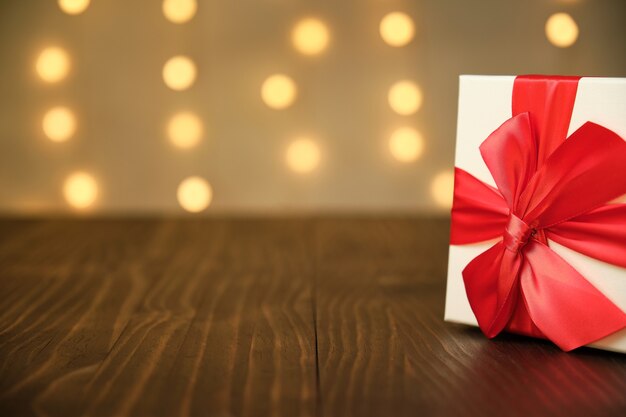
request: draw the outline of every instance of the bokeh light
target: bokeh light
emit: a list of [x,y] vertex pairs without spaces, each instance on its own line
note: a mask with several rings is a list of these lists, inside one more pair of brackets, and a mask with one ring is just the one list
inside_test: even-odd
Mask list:
[[58,4],[61,10],[66,13],[72,15],[76,15],[81,13],[85,11],[90,4],[90,0],[58,0]]
[[180,55],[170,58],[164,65],[162,74],[165,84],[170,88],[174,90],[181,91],[190,87],[194,82],[196,78],[196,67],[193,61],[189,57]]
[[86,10],[89,6],[90,0],[58,0],[59,6],[65,13],[75,15],[80,14]]
[[70,67],[69,57],[66,51],[59,47],[48,47],[41,52],[37,58],[35,67],[36,71],[40,78],[46,82],[53,83],[63,80],[68,74]]
[[447,170],[439,173],[433,178],[430,189],[432,198],[436,203],[439,206],[443,208],[451,208],[452,206],[454,187],[454,174],[452,170]]
[[554,45],[561,48],[565,48],[574,44],[578,38],[579,32],[578,26],[572,17],[566,13],[557,13],[550,16],[546,22],[545,27],[545,32],[548,40]]
[[296,24],[292,32],[292,42],[296,50],[306,55],[317,55],[324,51],[327,47],[330,38],[328,29],[322,21],[314,18],[305,18]]
[[297,90],[295,82],[288,76],[281,74],[276,74],[267,78],[263,83],[261,90],[261,96],[266,105],[275,109],[283,109],[289,107],[294,101],[297,94]]
[[186,22],[193,18],[197,10],[197,4],[196,0],[163,0],[162,7],[163,13],[168,20],[174,23],[181,24]]
[[389,91],[388,96],[389,104],[394,111],[402,115],[409,115],[418,111],[422,105],[423,99],[423,95],[421,89],[414,82],[405,80],[394,83]]
[[286,158],[288,166],[295,172],[303,174],[311,172],[319,165],[320,159],[320,151],[318,145],[313,140],[302,137],[296,139],[288,146],[287,151]]
[[191,176],[182,181],[179,185],[177,191],[177,198],[180,205],[184,210],[194,213],[200,212],[206,209],[211,202],[213,193],[210,184],[203,178],[196,176]]
[[167,130],[168,136],[172,144],[183,149],[188,149],[197,145],[202,138],[204,129],[203,124],[199,117],[194,113],[187,111],[182,111],[172,116],[168,123]]
[[68,204],[74,208],[79,209],[86,209],[93,205],[98,195],[98,186],[96,181],[90,174],[78,171],[72,174],[65,180],[63,188],[63,194]]
[[394,131],[391,136],[389,142],[389,148],[393,157],[402,162],[411,162],[417,160],[422,154],[424,146],[424,141],[422,135],[415,129],[408,127],[403,127]]
[[72,137],[76,130],[76,119],[72,111],[66,107],[58,106],[47,111],[44,116],[42,122],[42,128],[45,134],[51,141],[58,142],[62,142],[66,141]]
[[381,20],[379,28],[380,34],[383,40],[388,44],[395,47],[400,47],[406,45],[413,39],[415,32],[415,26],[412,19],[407,14],[400,12],[393,12],[388,14]]

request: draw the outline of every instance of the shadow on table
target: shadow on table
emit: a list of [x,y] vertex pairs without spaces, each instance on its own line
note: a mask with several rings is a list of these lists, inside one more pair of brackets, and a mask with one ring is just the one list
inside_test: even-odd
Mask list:
[[463,354],[453,354],[465,369],[456,388],[463,391],[468,407],[503,415],[585,415],[624,415],[626,408],[626,358],[623,354],[584,347],[571,352],[564,352],[548,341],[510,334],[502,334],[491,340],[486,339],[479,329],[467,326],[450,324],[450,333],[463,342]]

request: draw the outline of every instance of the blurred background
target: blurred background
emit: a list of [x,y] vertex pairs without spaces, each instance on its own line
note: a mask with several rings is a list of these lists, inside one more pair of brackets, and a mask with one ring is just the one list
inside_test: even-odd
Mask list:
[[528,73],[626,76],[626,1],[622,0],[220,0],[1,0],[0,5],[0,212],[20,215],[66,213],[115,214],[386,212],[447,212],[450,206],[459,74],[521,74]]

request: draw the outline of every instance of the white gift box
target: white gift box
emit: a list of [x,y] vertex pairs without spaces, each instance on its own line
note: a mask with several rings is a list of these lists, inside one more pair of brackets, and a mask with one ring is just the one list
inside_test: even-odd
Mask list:
[[[479,146],[491,133],[512,116],[511,103],[515,76],[484,76],[460,75],[459,101],[455,166],[466,171],[482,181],[495,187],[496,185],[479,152]],[[626,78],[596,78],[588,77],[579,80],[568,136],[588,121],[600,124],[626,139]],[[470,261],[491,247],[498,239],[466,245],[450,245],[449,256],[445,316],[446,321],[477,326],[477,322],[466,295],[462,272]],[[626,269],[588,257],[549,240],[550,247],[578,271],[621,310],[626,312]],[[626,328],[590,345],[597,348],[626,353]],[[626,195],[617,201],[626,202]]]

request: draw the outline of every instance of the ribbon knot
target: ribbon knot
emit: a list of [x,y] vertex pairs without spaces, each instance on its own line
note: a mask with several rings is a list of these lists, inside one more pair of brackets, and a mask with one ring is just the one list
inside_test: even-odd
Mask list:
[[507,225],[503,237],[503,245],[509,250],[516,253],[519,252],[522,247],[527,244],[529,239],[536,233],[535,229],[531,227],[521,219],[512,213],[510,213]]

